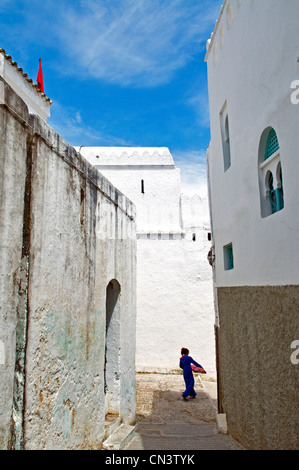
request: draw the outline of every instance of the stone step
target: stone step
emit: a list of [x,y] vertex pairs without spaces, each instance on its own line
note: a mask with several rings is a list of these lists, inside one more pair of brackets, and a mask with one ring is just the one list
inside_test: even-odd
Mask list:
[[108,438],[121,424],[121,419],[119,416],[117,417],[114,416],[110,418],[111,419],[107,418],[105,420],[105,427],[104,440],[108,439]]
[[107,439],[103,442],[102,447],[104,450],[122,450],[130,441],[134,436],[135,434],[135,426],[133,426],[125,424],[121,424]]
[[226,414],[224,413],[220,414],[217,414],[216,417],[216,422],[217,428],[219,433],[223,434],[227,434],[227,429]]

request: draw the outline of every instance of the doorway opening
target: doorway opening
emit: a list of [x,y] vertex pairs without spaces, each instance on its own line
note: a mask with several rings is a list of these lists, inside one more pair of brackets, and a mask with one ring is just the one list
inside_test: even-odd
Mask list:
[[118,419],[120,412],[120,285],[117,280],[113,279],[108,283],[106,290],[106,325],[105,348],[104,384],[105,398],[105,421],[107,426],[110,426],[114,421]]

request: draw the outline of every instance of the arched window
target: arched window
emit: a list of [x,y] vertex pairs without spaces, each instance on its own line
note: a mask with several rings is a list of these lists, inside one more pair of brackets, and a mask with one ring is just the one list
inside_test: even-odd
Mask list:
[[262,217],[266,217],[279,211],[284,208],[284,198],[282,178],[282,170],[280,158],[280,147],[278,137],[276,132],[271,126],[263,132],[260,140],[259,153],[259,177],[260,187],[261,213]]
[[220,123],[221,135],[222,139],[223,153],[224,171],[226,171],[230,168],[231,164],[231,159],[230,138],[229,121],[227,108],[227,104],[226,101],[220,113]]

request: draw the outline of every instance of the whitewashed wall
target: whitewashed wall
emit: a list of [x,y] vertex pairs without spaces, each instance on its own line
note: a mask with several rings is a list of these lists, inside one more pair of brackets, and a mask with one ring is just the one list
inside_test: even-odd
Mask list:
[[[271,285],[299,283],[299,252],[296,248],[298,241],[299,220],[297,216],[299,167],[296,163],[299,145],[298,123],[299,119],[299,105],[292,104],[291,95],[294,91],[291,87],[292,82],[299,78],[298,46],[299,36],[298,23],[299,5],[298,0],[234,1],[225,3],[208,47],[207,57],[211,124],[211,144],[208,161],[216,258],[216,286],[249,285]],[[258,161],[259,144],[262,132],[271,125],[276,131],[279,140],[283,179],[285,208],[270,217],[261,218]],[[229,119],[231,155],[231,167],[224,171],[220,123],[220,112],[226,102]],[[235,268],[230,271],[224,271],[223,246],[233,242]]]

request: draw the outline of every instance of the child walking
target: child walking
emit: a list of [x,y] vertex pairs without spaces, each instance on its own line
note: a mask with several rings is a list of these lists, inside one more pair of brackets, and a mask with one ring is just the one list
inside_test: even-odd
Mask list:
[[189,356],[189,350],[186,348],[182,348],[181,351],[181,356],[179,365],[182,370],[183,368],[183,375],[186,387],[186,389],[183,393],[182,396],[186,401],[188,396],[193,399],[195,398],[197,394],[194,389],[194,384],[195,384],[192,370],[191,365],[192,364],[196,365],[198,367],[202,368],[202,366],[196,362],[193,358]]

